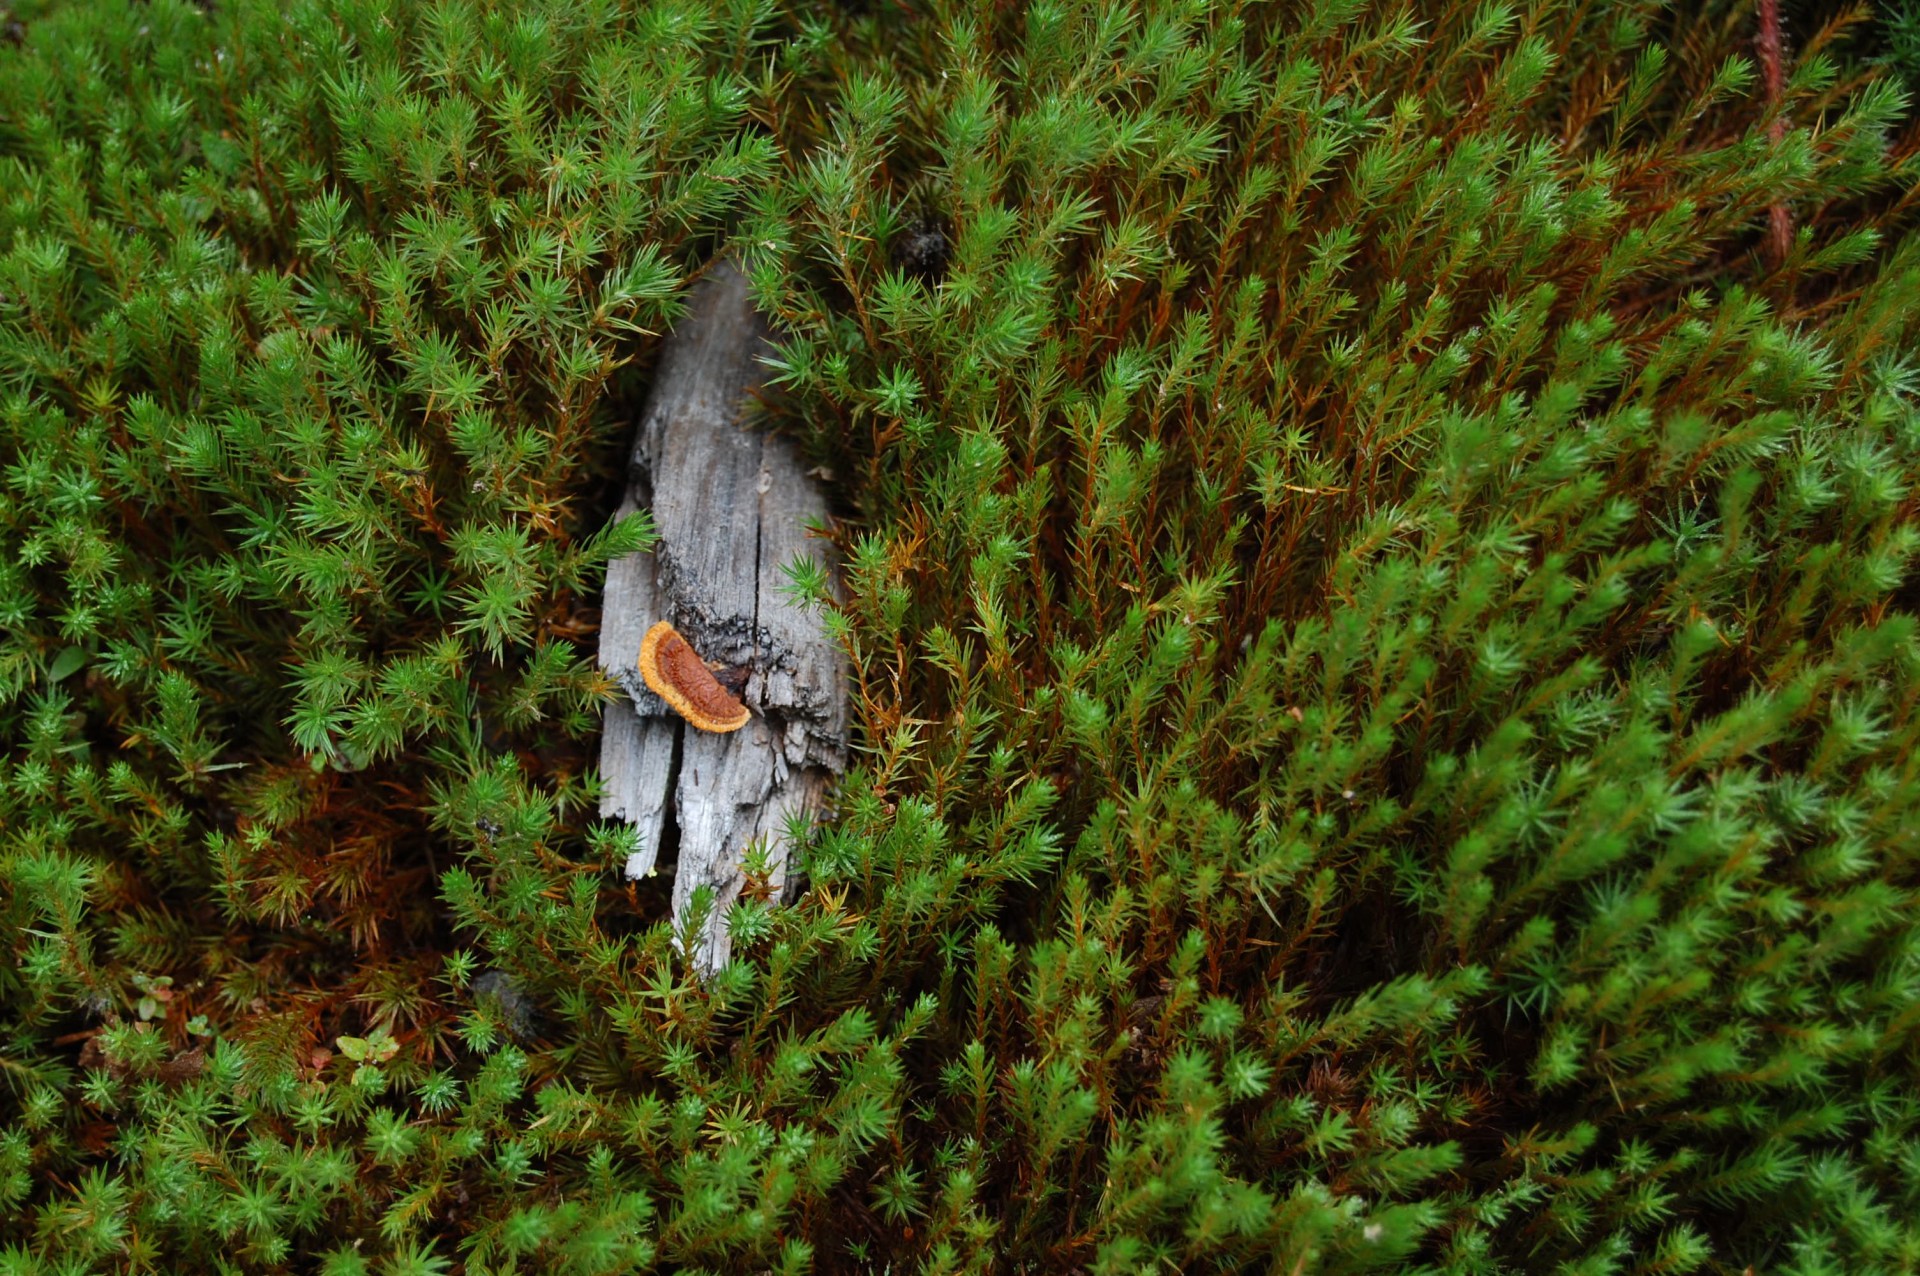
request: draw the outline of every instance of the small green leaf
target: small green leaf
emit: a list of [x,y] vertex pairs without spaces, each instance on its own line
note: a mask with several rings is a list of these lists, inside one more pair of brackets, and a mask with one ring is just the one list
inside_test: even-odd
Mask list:
[[49,683],[57,683],[67,678],[83,667],[86,662],[88,654],[82,647],[70,646],[61,651],[54,660],[48,670],[47,676]]

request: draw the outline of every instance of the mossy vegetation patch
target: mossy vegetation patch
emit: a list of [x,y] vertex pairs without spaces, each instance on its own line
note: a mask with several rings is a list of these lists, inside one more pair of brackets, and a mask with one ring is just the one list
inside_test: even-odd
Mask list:
[[[1915,311],[1914,134],[1899,80],[1849,47],[1846,26],[1788,28],[1776,81],[1749,6],[1033,3],[1023,7],[159,3],[16,8],[0,51],[0,1074],[0,1271],[1239,1271],[1903,1271],[1920,1262],[1920,973]],[[691,278],[722,250],[741,259],[780,338],[767,424],[799,435],[835,488],[846,593],[795,567],[849,649],[859,749],[790,906],[734,905],[734,964],[702,983],[678,955],[701,924],[621,879],[628,834],[593,817],[598,571],[651,539],[644,518],[609,524],[632,407]]]

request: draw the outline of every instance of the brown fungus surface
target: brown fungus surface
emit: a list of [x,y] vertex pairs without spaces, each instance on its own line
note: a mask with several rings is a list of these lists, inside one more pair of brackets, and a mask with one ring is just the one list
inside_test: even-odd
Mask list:
[[723,687],[687,641],[667,621],[656,622],[646,633],[641,644],[638,665],[646,684],[695,727],[718,734],[734,731],[745,725],[750,715],[746,707]]

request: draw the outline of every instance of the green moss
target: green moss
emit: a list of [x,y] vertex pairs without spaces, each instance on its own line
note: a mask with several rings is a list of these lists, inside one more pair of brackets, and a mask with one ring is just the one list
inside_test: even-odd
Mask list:
[[[16,9],[0,63],[0,734],[0,1272],[165,1270],[370,1272],[1011,1270],[1906,1271],[1918,1262],[1917,602],[1914,173],[1896,82],[1815,46],[1790,66],[1776,131],[1741,8],[1146,4],[808,10],[744,4],[123,4]],[[593,822],[596,707],[614,691],[589,658],[599,567],[651,540],[643,518],[607,525],[626,429],[654,347],[702,262],[730,246],[780,332],[771,415],[834,474],[862,757],[806,851],[800,900],[736,915],[736,961],[702,987],[680,963],[662,899],[622,888],[623,831]]]

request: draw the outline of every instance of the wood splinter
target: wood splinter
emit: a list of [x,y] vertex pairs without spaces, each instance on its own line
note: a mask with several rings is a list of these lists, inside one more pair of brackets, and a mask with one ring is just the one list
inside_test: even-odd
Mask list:
[[639,670],[646,684],[687,721],[700,730],[716,733],[734,732],[746,724],[750,716],[748,709],[725,689],[687,641],[665,620],[654,623],[643,637],[638,660]]
[[[820,613],[790,597],[783,568],[804,555],[833,570],[838,565],[806,530],[831,516],[826,489],[806,474],[805,458],[795,438],[760,428],[753,402],[775,349],[746,277],[723,257],[689,291],[685,315],[661,344],[653,385],[638,423],[619,517],[645,508],[652,513],[658,543],[609,563],[599,642],[600,664],[627,695],[605,704],[600,815],[631,824],[634,843],[622,875],[642,879],[664,858],[672,864],[671,917],[684,923],[697,895],[709,895],[705,925],[684,950],[695,978],[706,979],[730,961],[732,904],[747,890],[783,899],[789,885],[787,861],[803,823],[822,813],[833,778],[846,768],[849,704],[846,656]],[[663,618],[675,623],[698,657],[724,662],[713,677],[745,704],[751,724],[721,735],[710,728],[745,722],[739,707],[719,701],[704,713],[685,685],[705,685],[691,664],[676,668],[653,643],[644,662],[635,662],[649,628]],[[655,908],[650,892],[635,907]]]

